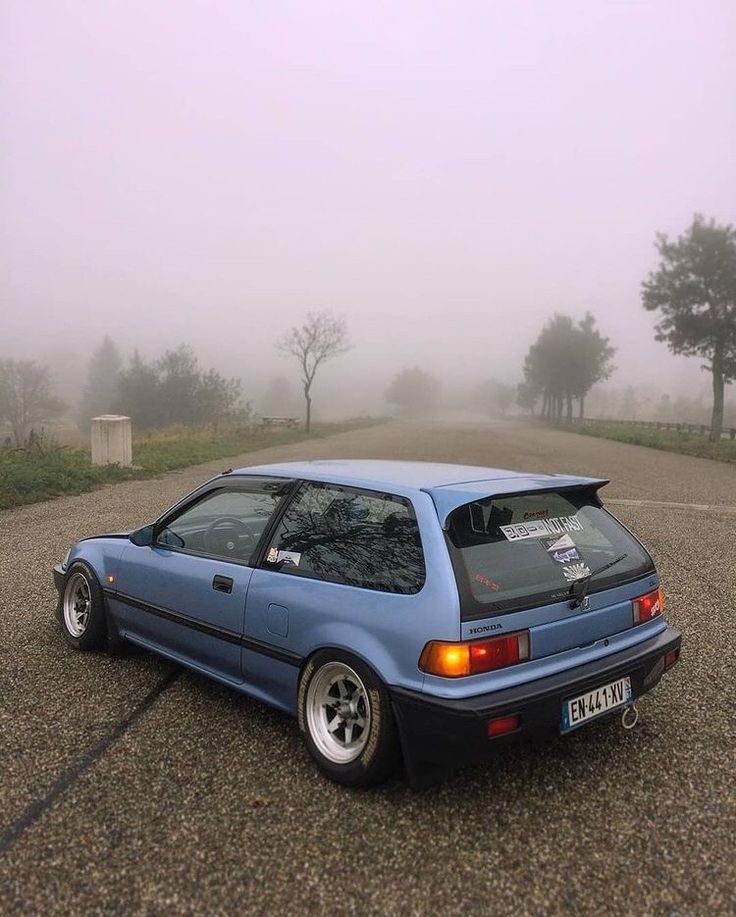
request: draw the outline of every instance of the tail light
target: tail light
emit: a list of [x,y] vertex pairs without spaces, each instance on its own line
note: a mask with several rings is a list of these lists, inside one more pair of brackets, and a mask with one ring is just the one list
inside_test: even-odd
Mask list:
[[664,610],[664,595],[660,587],[651,592],[632,600],[633,612],[634,625],[640,624],[662,615]]
[[478,674],[514,665],[529,659],[529,632],[527,630],[486,640],[466,642],[447,642],[431,641],[424,648],[419,661],[419,668],[428,673],[444,677],[459,677]]

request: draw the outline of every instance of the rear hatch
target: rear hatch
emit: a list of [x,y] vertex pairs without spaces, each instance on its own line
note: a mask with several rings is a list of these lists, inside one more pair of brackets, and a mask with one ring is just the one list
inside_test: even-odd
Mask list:
[[[603,482],[483,497],[456,507],[446,517],[447,539],[460,594],[462,639],[473,639],[518,629],[529,629],[530,660],[539,660],[618,635],[633,627],[631,598],[656,584],[653,560],[635,537],[602,506],[596,491]],[[585,601],[579,602],[585,585]]]

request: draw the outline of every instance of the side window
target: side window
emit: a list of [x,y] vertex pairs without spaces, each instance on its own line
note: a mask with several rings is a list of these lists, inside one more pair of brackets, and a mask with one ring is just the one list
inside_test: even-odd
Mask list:
[[401,497],[337,486],[307,483],[302,486],[283,516],[267,554],[266,565],[276,565],[284,572],[387,592],[409,594],[418,592],[424,583],[425,567],[417,521],[409,501]]
[[281,499],[282,485],[277,483],[267,483],[257,482],[252,487],[224,488],[212,491],[168,522],[157,538],[157,544],[240,562],[250,562],[260,538]]

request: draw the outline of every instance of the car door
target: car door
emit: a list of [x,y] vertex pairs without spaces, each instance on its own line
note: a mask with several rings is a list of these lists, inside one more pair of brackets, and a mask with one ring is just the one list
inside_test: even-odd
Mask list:
[[116,605],[125,636],[137,643],[165,653],[234,683],[242,683],[241,644],[246,597],[260,540],[283,497],[285,481],[260,477],[234,476],[220,481],[156,525],[154,543],[149,546],[128,545],[122,557],[116,588]]

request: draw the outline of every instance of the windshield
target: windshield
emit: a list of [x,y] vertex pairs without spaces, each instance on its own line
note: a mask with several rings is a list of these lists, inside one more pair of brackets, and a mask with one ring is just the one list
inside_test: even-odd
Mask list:
[[462,600],[463,618],[484,616],[563,600],[570,597],[573,584],[612,561],[619,562],[592,578],[587,591],[591,593],[640,577],[653,569],[652,560],[636,539],[602,507],[593,490],[572,490],[483,499],[460,507],[449,516],[448,538]]

